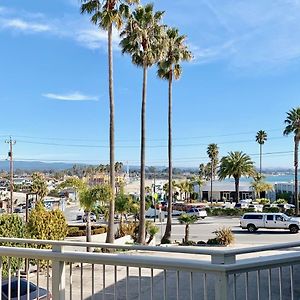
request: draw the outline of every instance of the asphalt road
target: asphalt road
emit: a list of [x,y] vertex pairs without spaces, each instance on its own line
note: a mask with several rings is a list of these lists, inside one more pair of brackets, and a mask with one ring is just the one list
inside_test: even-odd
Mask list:
[[[287,242],[300,241],[300,233],[296,234],[292,234],[287,230],[266,230],[260,229],[255,233],[248,233],[248,231],[239,227],[239,218],[231,217],[208,217],[203,220],[200,220],[196,223],[190,225],[190,240],[197,241],[203,240],[206,241],[210,238],[216,237],[213,232],[219,228],[225,226],[231,228],[235,236],[235,240],[237,245],[250,245],[269,244]],[[179,224],[175,218],[172,227],[172,234],[171,238],[174,242],[174,240],[181,241],[184,236],[184,225]],[[165,229],[165,223],[161,227],[160,223],[156,223],[162,229],[163,233]],[[160,238],[161,233],[159,233],[157,238]]]

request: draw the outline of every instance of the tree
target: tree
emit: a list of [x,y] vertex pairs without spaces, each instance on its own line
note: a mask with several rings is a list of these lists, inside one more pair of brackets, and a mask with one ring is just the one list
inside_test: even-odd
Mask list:
[[[109,185],[97,185],[99,186],[90,187],[86,187],[80,191],[79,195],[80,203],[81,206],[84,210],[86,214],[86,241],[89,242],[91,241],[91,224],[90,215],[92,210],[96,208],[97,204],[100,202],[110,202],[114,200],[112,200],[113,194],[111,188]],[[89,247],[87,251],[90,251]]]
[[284,130],[283,134],[287,136],[287,135],[294,134],[294,169],[295,167],[294,182],[295,186],[294,187],[294,198],[296,211],[295,211],[297,216],[299,213],[299,208],[298,181],[298,154],[299,150],[300,132],[300,107],[299,107],[291,109],[288,113],[287,111],[287,116],[284,122],[285,122],[286,126]]
[[214,180],[217,168],[218,162],[219,149],[217,145],[218,144],[211,143],[213,144],[209,144],[207,148],[207,154],[210,159],[211,162],[210,163],[211,170],[210,171],[210,184],[211,188],[210,195],[210,200],[212,203],[213,185],[213,180]]
[[[191,53],[188,49],[187,45],[185,44],[186,36],[182,35],[179,35],[178,29],[174,28],[170,28],[166,31],[165,42],[164,41],[166,54],[163,59],[158,64],[158,69],[157,73],[159,78],[163,79],[168,81],[168,171],[169,189],[168,194],[173,195],[172,187],[171,183],[173,179],[172,172],[173,167],[172,160],[172,87],[173,79],[178,80],[182,73],[182,68],[180,64],[183,61],[189,61],[192,57]],[[162,238],[162,243],[169,242],[171,235],[172,213],[172,197],[169,197],[168,201],[167,222],[165,232]]]
[[273,190],[273,185],[268,183],[264,181],[265,177],[259,173],[255,172],[253,176],[252,175],[253,181],[251,184],[252,187],[255,192],[255,196],[256,198],[260,198],[261,197],[260,194],[267,191]]
[[113,76],[113,51],[112,43],[113,27],[117,28],[117,30],[120,30],[122,26],[124,17],[129,17],[130,13],[129,9],[129,5],[140,3],[139,0],[82,0],[81,12],[82,14],[86,13],[91,15],[91,22],[94,24],[107,31],[108,37],[108,70],[109,96],[110,118],[109,134],[110,144],[110,182],[112,193],[112,200],[110,203],[108,228],[106,242],[109,243],[113,243],[114,239],[114,213],[115,209],[114,204],[115,180],[115,159],[114,118],[114,99]]
[[254,173],[254,166],[253,162],[249,156],[242,152],[241,152],[235,151],[237,152],[229,152],[227,156],[223,157],[222,158],[220,163],[219,172],[218,170],[219,179],[222,180],[226,178],[227,177],[233,177],[235,182],[235,201],[239,203],[239,185],[240,177],[243,176],[252,176]]
[[44,174],[35,172],[35,173],[32,174],[32,183],[30,188],[30,192],[33,193],[37,194],[39,202],[40,201],[42,201],[44,197],[48,194],[48,188],[46,180]]
[[267,133],[265,131],[261,130],[259,130],[256,135],[256,141],[260,146],[260,176],[262,173],[262,147],[265,142],[266,140],[267,142]]
[[119,231],[121,236],[123,236],[125,235],[123,229],[123,216],[131,211],[131,207],[133,203],[133,202],[130,196],[125,194],[121,189],[120,193],[117,194],[115,202],[115,205],[116,213],[117,211],[120,215],[120,222]]
[[178,219],[180,223],[181,224],[185,224],[185,234],[184,243],[186,243],[186,245],[189,241],[189,232],[190,224],[196,223],[198,219],[197,216],[193,215],[182,214]]
[[70,177],[65,180],[65,181],[58,185],[57,189],[59,190],[67,188],[73,188],[75,191],[75,200],[77,200],[77,194],[78,192],[86,187],[86,183],[83,180],[76,177]]
[[122,39],[120,45],[122,49],[122,53],[127,53],[131,55],[132,63],[143,69],[142,107],[141,108],[141,155],[140,178],[140,220],[138,240],[139,244],[145,244],[145,166],[146,118],[146,105],[147,83],[147,73],[148,69],[159,61],[163,53],[163,40],[164,26],[160,24],[163,14],[163,12],[158,11],[154,13],[152,4],[148,4],[145,6],[140,6],[135,9],[128,21],[124,30],[121,34]]

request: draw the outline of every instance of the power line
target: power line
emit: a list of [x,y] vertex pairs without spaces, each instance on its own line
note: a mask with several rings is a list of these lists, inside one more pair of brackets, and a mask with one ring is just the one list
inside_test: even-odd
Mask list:
[[[107,160],[90,160],[86,159],[86,160],[75,159],[71,160],[65,159],[47,159],[39,158],[41,159],[31,158],[26,158],[18,157],[14,159],[16,159],[22,161],[29,161],[50,162],[68,162],[72,163],[85,162],[106,163],[109,161]],[[267,152],[262,155],[265,156],[274,156],[278,157],[285,156],[289,156],[293,154],[295,152],[291,151],[276,151],[274,152]],[[206,155],[201,157],[188,157],[174,158],[174,162],[196,161],[200,161],[206,159],[208,159]],[[131,163],[139,163],[139,160],[119,159],[119,161],[127,161]],[[164,160],[158,160],[148,161],[152,163],[154,162],[157,163],[163,163],[169,161],[166,159],[162,159]],[[261,154],[257,153],[252,153],[247,155],[251,156],[258,156]]]
[[[109,145],[99,145],[79,144],[57,143],[43,142],[33,141],[23,140],[19,140],[19,143],[30,144],[42,145],[53,146],[67,147],[86,148],[105,148],[105,149],[109,148]],[[172,146],[174,147],[192,147],[203,146],[207,146],[207,143],[193,143],[189,144],[176,144]],[[219,145],[225,144],[244,143],[253,142],[251,143],[256,143],[254,139],[250,139],[252,140],[240,140],[234,141],[218,142]],[[140,145],[117,145],[114,147],[119,148],[127,148],[129,149],[140,148]],[[165,148],[168,146],[166,145],[148,145],[147,148]],[[284,138],[286,138],[282,136],[278,137],[269,138],[269,140],[276,140]]]
[[[71,141],[102,142],[106,142],[106,140],[81,138],[58,137],[44,137],[38,136],[18,135],[14,135],[14,137],[19,138],[37,139],[40,140],[55,140],[60,141],[58,140],[67,141]],[[258,132],[250,131],[246,131],[244,132],[240,132],[223,134],[211,135],[196,136],[186,137],[177,137],[179,138],[174,137],[173,140],[184,140],[197,139],[212,138],[225,137],[241,135],[245,135],[252,134],[254,135]],[[147,141],[165,141],[168,139],[166,138],[148,138]],[[138,139],[117,139],[115,140],[121,142],[139,141]],[[282,131],[282,128],[278,128],[276,129],[272,129],[264,130],[268,132]],[[6,135],[0,135],[0,137],[9,137],[10,135],[8,134]]]

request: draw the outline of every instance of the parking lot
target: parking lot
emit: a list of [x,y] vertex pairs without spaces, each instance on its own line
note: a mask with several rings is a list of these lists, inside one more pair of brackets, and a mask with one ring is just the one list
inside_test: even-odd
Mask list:
[[[300,240],[300,233],[296,234],[292,234],[287,230],[266,230],[260,229],[254,233],[248,233],[248,231],[239,227],[239,218],[235,217],[219,217],[208,217],[203,220],[200,220],[196,223],[190,225],[190,240],[197,241],[203,240],[206,241],[210,238],[214,237],[213,231],[223,226],[232,228],[236,240],[236,244],[241,246],[246,245],[258,245],[278,243],[287,242],[291,242]],[[172,240],[182,241],[184,235],[184,225],[179,224],[176,218],[174,218],[172,228]],[[164,233],[165,224],[156,223],[162,230]],[[159,233],[157,238],[160,238],[161,233]]]

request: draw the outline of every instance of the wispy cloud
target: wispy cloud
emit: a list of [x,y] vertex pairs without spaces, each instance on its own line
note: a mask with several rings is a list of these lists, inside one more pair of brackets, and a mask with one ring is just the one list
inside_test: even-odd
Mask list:
[[30,33],[31,32],[44,32],[49,31],[51,30],[51,26],[47,24],[31,22],[25,21],[21,19],[17,18],[12,18],[14,19],[4,19],[0,20],[0,27],[4,28],[3,29],[7,28],[17,30],[24,32]]
[[[186,23],[188,29],[197,27],[200,30],[187,32],[192,43],[196,63],[209,63],[213,61],[222,60],[227,63],[230,68],[235,69],[242,69],[253,70],[256,72],[271,70],[288,67],[300,60],[300,32],[295,30],[300,22],[300,0],[267,0],[263,1],[259,0],[246,1],[242,0],[229,0],[225,1],[213,0],[202,0],[196,2],[190,9],[184,0],[181,3],[181,10],[191,9],[185,12],[189,17],[187,21],[179,20]],[[195,24],[190,23],[191,18]]]
[[43,94],[42,96],[47,98],[56,100],[65,101],[98,101],[98,97],[89,95],[86,95],[76,91],[76,92],[69,93],[65,94],[47,93]]
[[[17,11],[3,7],[0,7],[0,29],[4,30],[17,31],[24,34],[31,33],[47,34],[61,38],[74,40],[78,44],[83,47],[94,50],[97,49],[102,49],[106,52],[107,44],[107,33],[99,28],[90,24],[88,18],[83,16],[79,18],[76,18],[66,15],[63,20],[59,19],[48,18],[44,14],[37,12],[34,13],[26,11]],[[119,45],[119,36],[117,32],[113,30],[113,38],[114,50],[119,50],[118,43]]]
[[[76,36],[75,38],[77,42],[83,46],[88,48],[91,49],[96,49],[105,48],[106,50],[107,40],[107,33],[104,31],[98,28],[88,28],[90,29],[85,29],[79,30],[76,32]],[[113,31],[113,43],[115,47],[115,50],[119,49],[118,48],[119,41],[119,37],[116,31]]]

